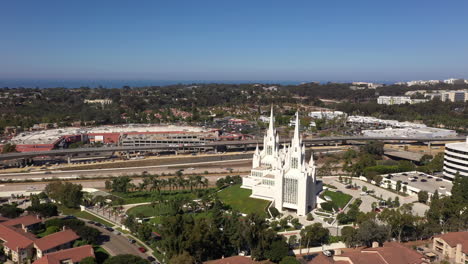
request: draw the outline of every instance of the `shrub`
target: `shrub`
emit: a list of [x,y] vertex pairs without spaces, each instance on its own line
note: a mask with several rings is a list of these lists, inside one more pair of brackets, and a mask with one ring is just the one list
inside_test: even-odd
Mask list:
[[306,217],[307,221],[313,221],[314,219],[313,215],[311,214],[313,213],[308,213],[307,215],[307,219]]
[[280,214],[277,208],[274,207],[270,207],[269,209],[272,216],[275,218],[280,215]]

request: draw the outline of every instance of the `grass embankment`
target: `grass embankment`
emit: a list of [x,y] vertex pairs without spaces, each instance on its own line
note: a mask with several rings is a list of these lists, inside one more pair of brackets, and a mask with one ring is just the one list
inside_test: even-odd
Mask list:
[[[332,211],[332,208],[336,211],[345,207],[348,202],[352,199],[352,196],[350,195],[339,192],[334,192],[329,190],[325,190],[320,196],[323,200],[326,200],[327,202],[321,204],[322,209],[326,210],[327,211]],[[332,201],[327,201],[325,197],[329,197]]]
[[150,202],[154,200],[156,196],[161,196],[165,199],[169,199],[172,197],[178,196],[182,198],[186,198],[191,200],[196,199],[196,192],[199,191],[210,192],[208,191],[213,191],[216,189],[210,188],[206,189],[195,189],[191,192],[189,189],[185,190],[162,190],[159,195],[156,191],[138,191],[134,192],[122,193],[113,192],[112,194],[123,199],[125,204],[134,204],[141,203]]
[[72,215],[78,218],[80,218],[100,223],[107,226],[113,226],[115,225],[111,223],[102,219],[87,212],[72,208],[66,208],[63,207],[59,208],[60,212],[65,215]]
[[269,202],[265,200],[256,199],[248,197],[252,194],[252,191],[248,189],[244,189],[240,188],[240,184],[236,185],[233,185],[219,192],[218,195],[219,199],[225,204],[230,206],[233,209],[238,211],[242,213],[248,214],[257,213],[263,217],[267,217],[265,209]]

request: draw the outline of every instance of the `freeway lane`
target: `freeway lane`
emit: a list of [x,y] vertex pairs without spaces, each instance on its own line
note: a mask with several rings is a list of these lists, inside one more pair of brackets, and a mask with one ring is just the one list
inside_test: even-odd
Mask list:
[[[205,148],[221,146],[236,146],[261,145],[264,143],[260,140],[246,140],[242,141],[219,141],[197,144],[184,144],[180,146],[172,144],[162,144],[154,146],[134,146],[130,147],[126,146],[92,148],[72,149],[65,149],[46,151],[16,153],[0,154],[0,160],[18,159],[25,158],[30,158],[40,156],[64,156],[73,154],[84,153],[109,152],[125,152],[140,151],[163,150],[175,150],[183,148]],[[413,138],[407,137],[375,137],[353,136],[345,136],[343,137],[331,137],[309,138],[303,139],[303,143],[307,145],[328,143],[348,141],[367,141],[371,140],[388,141],[400,141],[409,142],[413,141],[422,142],[445,141],[464,141],[466,137],[434,138],[417,137]],[[289,143],[291,139],[281,139],[280,144]]]

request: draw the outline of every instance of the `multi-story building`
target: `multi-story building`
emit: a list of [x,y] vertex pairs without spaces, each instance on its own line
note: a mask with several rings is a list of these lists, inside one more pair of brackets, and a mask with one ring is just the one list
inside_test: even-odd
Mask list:
[[458,172],[460,176],[468,176],[468,136],[466,142],[454,143],[450,143],[445,145],[444,162],[443,173],[445,177],[453,179]]
[[433,242],[432,249],[437,252],[438,252],[450,260],[450,263],[460,264],[464,264],[468,263],[468,232],[450,232],[452,233],[447,233],[433,238]]
[[392,105],[407,104],[405,103],[411,104],[427,102],[429,100],[425,99],[412,99],[408,96],[379,96],[377,100],[378,105],[379,104]]
[[456,84],[464,84],[465,82],[465,80],[463,79],[458,79],[452,78],[450,79],[444,80],[444,83],[449,84],[455,85]]
[[280,150],[279,137],[274,126],[273,108],[270,117],[269,127],[264,138],[263,149],[260,151],[257,145],[253,158],[251,174],[247,177],[243,178],[242,188],[252,189],[252,193],[251,197],[261,199],[273,201],[274,205],[279,211],[290,210],[294,210],[299,215],[305,215],[316,207],[316,196],[322,189],[322,182],[316,179],[316,168],[312,154],[309,162],[306,161],[305,152],[305,145],[302,144],[302,139],[299,133],[299,126],[300,126],[298,113],[296,113],[296,122],[294,134],[290,146],[285,146]]
[[449,91],[443,92],[440,99],[441,99],[441,101],[461,102],[463,102],[468,101],[468,92],[465,90],[458,90],[456,91]]

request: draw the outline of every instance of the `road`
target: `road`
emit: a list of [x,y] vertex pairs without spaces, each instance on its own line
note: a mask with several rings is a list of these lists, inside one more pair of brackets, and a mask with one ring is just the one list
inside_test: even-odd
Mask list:
[[44,178],[57,178],[70,179],[82,177],[109,176],[134,175],[140,175],[145,172],[154,174],[171,173],[173,174],[180,169],[184,169],[184,173],[189,174],[204,174],[206,170],[210,173],[228,172],[228,168],[232,169],[232,173],[241,172],[245,172],[251,170],[251,159],[237,159],[235,160],[223,160],[217,161],[195,162],[184,163],[164,165],[146,166],[133,167],[113,168],[86,169],[78,170],[67,170],[65,171],[55,170],[47,172],[41,171],[37,172],[15,173],[6,173],[0,174],[0,178],[5,180],[10,179],[14,180],[16,179],[23,180],[27,179],[38,180],[38,181]]
[[[176,150],[182,148],[201,148],[205,149],[210,147],[225,146],[234,146],[261,145],[264,143],[260,140],[243,140],[239,141],[219,141],[197,144],[185,144],[182,146],[171,144],[160,144],[152,146],[135,146],[131,147],[125,146],[105,147],[95,148],[62,149],[56,150],[31,152],[0,154],[0,160],[4,160],[20,158],[28,158],[40,156],[52,156],[69,155],[77,153],[115,152],[138,151],[164,150],[171,149]],[[419,137],[410,138],[408,137],[377,137],[355,136],[343,136],[339,137],[328,137],[304,138],[302,142],[307,145],[316,144],[327,144],[335,142],[340,143],[346,141],[367,141],[371,140],[392,141],[403,141],[407,142],[416,141],[422,142],[441,141],[465,141],[464,137],[435,138]],[[279,143],[289,143],[289,139],[281,139]]]
[[138,244],[133,244],[129,242],[127,237],[123,235],[117,235],[101,227],[96,226],[88,223],[86,219],[80,219],[85,221],[87,225],[97,229],[101,232],[104,239],[104,241],[101,246],[111,255],[113,256],[121,254],[130,254],[139,256],[146,259],[149,255],[142,253],[138,250]]

